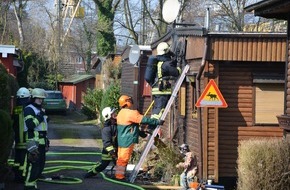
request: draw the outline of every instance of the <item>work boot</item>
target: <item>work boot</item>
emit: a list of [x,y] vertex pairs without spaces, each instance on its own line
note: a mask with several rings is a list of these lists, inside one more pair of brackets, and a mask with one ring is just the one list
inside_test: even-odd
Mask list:
[[87,172],[84,176],[84,178],[90,178],[96,175],[96,174],[91,171],[89,172]]

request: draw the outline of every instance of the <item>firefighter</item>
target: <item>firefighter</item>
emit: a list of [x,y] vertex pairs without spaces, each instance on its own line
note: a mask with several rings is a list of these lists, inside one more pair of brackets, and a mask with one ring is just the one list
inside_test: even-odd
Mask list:
[[102,130],[102,140],[103,144],[102,157],[101,163],[99,163],[99,162],[95,165],[85,174],[84,178],[89,178],[94,176],[98,173],[103,171],[110,163],[111,161],[115,162],[117,158],[117,146],[118,148],[117,141],[117,123],[116,119],[117,115],[116,113],[116,109],[109,107],[107,107],[102,110],[102,115],[104,119],[104,126]]
[[195,155],[191,152],[190,153],[189,146],[186,144],[181,144],[183,145],[179,146],[180,153],[182,154],[184,158],[184,162],[181,162],[176,165],[176,168],[182,168],[183,170],[182,174],[180,176],[180,185],[182,186],[182,190],[184,190],[191,189],[192,183],[196,183],[197,181],[196,172],[197,174],[197,159]]
[[48,151],[49,143],[47,136],[47,131],[48,127],[47,122],[47,117],[45,111],[42,107],[43,100],[46,98],[46,94],[44,90],[39,88],[34,88],[31,93],[31,103],[25,107],[24,112],[24,118],[25,122],[24,125],[24,129],[26,141],[26,146],[27,152],[26,156],[25,179],[24,190],[34,190],[38,188],[36,183],[37,179],[41,177],[42,171],[43,171],[46,159],[46,151]]
[[23,111],[25,106],[27,106],[30,100],[31,95],[28,89],[24,87],[22,87],[17,91],[16,98],[17,96],[16,102],[16,106],[13,110],[13,114],[12,116],[13,120],[14,138],[15,147],[14,148],[15,152],[14,157],[14,164],[15,180],[18,182],[22,182],[23,180],[24,161],[26,153],[26,145],[24,137],[24,115]]
[[163,125],[164,121],[146,117],[141,114],[136,110],[132,110],[133,102],[132,98],[126,95],[122,95],[118,101],[121,109],[117,116],[117,130],[118,136],[117,134],[118,148],[118,157],[116,165],[115,175],[115,179],[125,181],[125,173],[126,167],[132,154],[135,144],[138,143],[138,139],[140,130],[139,128],[139,124],[149,124],[156,127],[158,125]]
[[[159,119],[161,116],[170,98],[172,92],[171,88],[170,77],[178,77],[181,71],[179,67],[177,67],[177,61],[171,58],[173,54],[170,50],[170,46],[165,42],[161,42],[157,47],[157,53],[156,57],[157,63],[156,71],[155,80],[154,84],[152,84],[152,94],[154,102],[154,107],[153,105],[152,111],[151,118]],[[155,126],[149,126],[149,130],[153,130],[151,129]]]

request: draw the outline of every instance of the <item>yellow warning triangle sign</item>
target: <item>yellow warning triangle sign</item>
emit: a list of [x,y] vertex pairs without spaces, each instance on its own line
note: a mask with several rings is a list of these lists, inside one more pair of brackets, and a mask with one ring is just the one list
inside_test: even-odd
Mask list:
[[211,79],[205,88],[205,89],[203,92],[195,105],[197,107],[220,107],[224,108],[228,107],[228,106],[222,95],[215,82],[213,79]]

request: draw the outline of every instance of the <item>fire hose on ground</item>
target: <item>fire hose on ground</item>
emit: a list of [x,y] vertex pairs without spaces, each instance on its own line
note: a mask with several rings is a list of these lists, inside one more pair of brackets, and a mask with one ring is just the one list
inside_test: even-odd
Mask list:
[[[88,171],[92,166],[96,164],[96,162],[85,161],[67,160],[48,160],[47,162],[46,160],[46,165],[51,164],[55,164],[55,166],[46,166],[43,171],[42,174],[49,174],[64,170],[83,170]],[[79,178],[65,176],[63,175],[52,175],[51,177],[47,177],[43,179],[38,179],[38,181],[47,182],[47,183],[70,184],[78,184],[83,182],[83,180]],[[137,185],[120,181],[115,180],[107,177],[106,176],[103,172],[100,172],[100,174],[104,180],[117,184],[134,188],[134,189],[143,190],[145,189]],[[101,153],[95,152],[47,152],[47,155],[64,155],[62,156],[69,155],[94,155],[101,156]],[[13,160],[9,160],[9,164],[13,164]]]

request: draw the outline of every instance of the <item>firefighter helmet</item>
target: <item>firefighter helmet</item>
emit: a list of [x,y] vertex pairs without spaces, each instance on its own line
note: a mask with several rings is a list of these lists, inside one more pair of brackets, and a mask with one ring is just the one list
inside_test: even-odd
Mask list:
[[46,94],[44,89],[38,88],[34,88],[31,93],[33,99],[34,98],[44,98],[42,99],[46,98]]
[[21,87],[17,92],[17,98],[26,98],[30,97],[31,94],[30,93],[28,89],[24,87]]
[[107,107],[105,107],[102,111],[102,115],[105,121],[109,120],[111,117],[111,115],[117,110],[115,108]]
[[162,42],[158,44],[157,49],[157,55],[163,55],[169,52],[170,48],[171,47],[167,44],[169,43],[163,42]]
[[122,95],[119,99],[118,103],[119,101],[119,106],[122,107],[127,107],[125,106],[130,107],[131,107],[133,103],[132,97],[126,95]]

